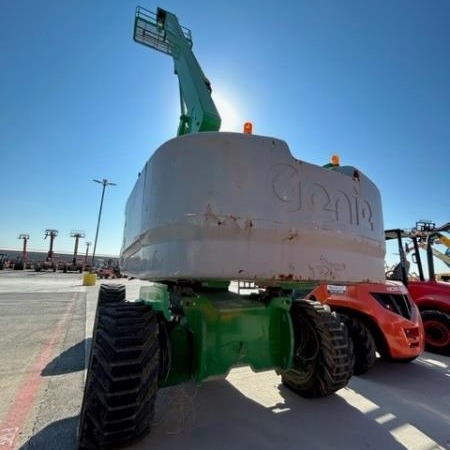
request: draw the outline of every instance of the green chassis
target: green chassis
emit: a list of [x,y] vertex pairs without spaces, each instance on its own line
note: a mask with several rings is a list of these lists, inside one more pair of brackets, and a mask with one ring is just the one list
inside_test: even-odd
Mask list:
[[[286,370],[291,367],[294,353],[294,334],[290,310],[292,303],[292,297],[280,290],[263,301],[257,296],[242,296],[228,291],[226,286],[208,284],[208,288],[203,288],[196,292],[192,289],[185,289],[177,293],[164,284],[154,283],[141,288],[139,300],[147,304],[154,310],[161,312],[169,339],[169,355],[170,362],[165,379],[160,382],[161,386],[169,386],[192,380],[199,382],[209,377],[224,375],[235,365],[249,365],[256,371],[274,369]],[[178,315],[174,314],[174,309],[178,311]]]

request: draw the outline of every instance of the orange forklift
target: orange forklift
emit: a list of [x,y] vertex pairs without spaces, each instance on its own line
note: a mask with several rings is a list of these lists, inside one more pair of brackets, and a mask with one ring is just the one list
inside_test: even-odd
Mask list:
[[394,281],[387,281],[383,283],[375,283],[344,285],[321,284],[312,290],[306,297],[311,300],[316,300],[329,306],[346,325],[350,336],[353,342],[355,359],[354,366],[354,374],[359,375],[368,371],[374,364],[378,354],[385,360],[397,362],[411,362],[424,351],[424,331],[419,311],[406,288],[402,283]]
[[[296,292],[295,295],[301,294],[308,299],[318,301],[329,306],[346,326],[350,337],[353,343],[355,359],[353,373],[357,376],[368,371],[374,365],[378,353],[384,360],[400,362],[411,362],[424,351],[425,342],[424,329],[419,310],[404,284],[398,281],[387,280],[383,283],[368,283],[344,285],[324,284],[312,287],[308,294]],[[324,167],[334,170],[340,166],[339,155],[333,155],[331,162]]]

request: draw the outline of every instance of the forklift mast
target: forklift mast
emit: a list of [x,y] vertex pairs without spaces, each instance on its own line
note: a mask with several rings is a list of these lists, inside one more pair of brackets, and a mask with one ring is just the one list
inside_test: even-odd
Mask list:
[[[416,227],[414,229],[415,234],[415,239],[419,241],[426,248],[427,259],[429,270],[429,279],[435,282],[436,278],[435,269],[433,256],[437,253],[433,247],[434,244],[438,242],[450,248],[450,239],[441,232],[450,232],[450,222],[447,223],[440,227],[436,227],[436,224],[430,221],[425,221],[423,220],[416,223]],[[438,259],[442,259],[438,254]]]
[[[406,258],[406,254],[410,251],[407,244],[403,247],[403,239],[411,239],[414,249],[414,261],[417,265],[420,281],[425,281],[423,265],[419,249],[424,249],[426,253],[429,278],[430,281],[436,281],[435,269],[433,256],[436,256],[448,265],[448,261],[450,254],[450,240],[443,232],[450,232],[450,222],[440,227],[436,227],[436,224],[430,221],[421,220],[416,223],[415,227],[410,230],[394,229],[385,231],[386,239],[396,239],[397,241],[400,258],[401,281],[406,285],[408,284],[408,276],[406,268],[407,263]],[[443,254],[433,248],[433,245],[438,242],[448,247],[447,252]]]
[[135,13],[134,34],[134,40],[143,45],[172,56],[175,68],[175,73],[178,77],[179,82],[181,115],[177,135],[208,131],[220,131],[221,119],[211,96],[211,84],[203,72],[192,50],[192,39],[190,30],[181,26],[175,15],[161,8],[157,9],[156,15],[152,12],[138,6]]

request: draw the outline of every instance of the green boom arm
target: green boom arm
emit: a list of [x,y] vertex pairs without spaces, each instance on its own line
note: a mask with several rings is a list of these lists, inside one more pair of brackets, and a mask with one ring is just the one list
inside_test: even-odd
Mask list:
[[136,10],[134,30],[134,40],[139,43],[172,56],[174,61],[175,71],[178,77],[180,89],[181,116],[177,135],[206,131],[216,131],[220,129],[221,119],[211,96],[211,86],[192,51],[192,44],[191,31],[181,26],[176,16],[158,7],[156,14],[138,6]]

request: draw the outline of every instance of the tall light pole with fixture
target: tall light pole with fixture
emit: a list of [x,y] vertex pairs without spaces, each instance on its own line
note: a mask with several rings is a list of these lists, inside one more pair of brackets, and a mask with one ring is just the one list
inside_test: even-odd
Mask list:
[[115,186],[116,184],[109,181],[110,180],[104,179],[100,180],[94,179],[93,181],[102,185],[102,192],[99,210],[96,232],[95,236],[93,252],[92,257],[92,261],[91,266],[93,271],[94,267],[94,263],[97,243],[98,237],[101,218],[103,204],[105,191],[106,186],[112,185]]
[[88,260],[88,256],[89,248],[91,244],[90,240],[89,242],[88,240],[86,243],[85,241],[86,247],[86,251],[85,255],[84,264],[86,267]]

